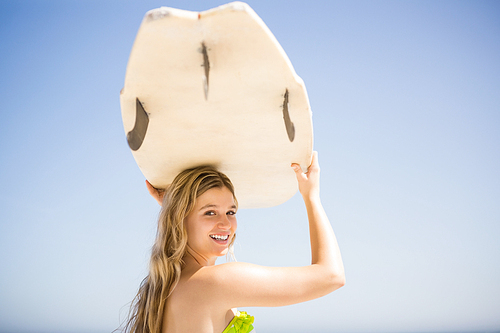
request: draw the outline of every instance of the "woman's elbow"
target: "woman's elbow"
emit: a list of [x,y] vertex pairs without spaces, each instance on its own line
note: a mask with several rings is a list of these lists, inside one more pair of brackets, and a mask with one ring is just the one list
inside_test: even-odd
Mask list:
[[335,282],[336,288],[337,289],[338,289],[344,286],[346,282],[345,275],[343,272],[341,275],[342,276],[338,276]]
[[316,275],[316,280],[314,284],[318,292],[322,297],[344,286],[346,281],[344,272],[343,268],[335,267],[326,267],[316,266],[318,270],[315,275]]
[[344,286],[346,281],[344,272],[340,272],[333,272],[329,274],[328,282],[328,286],[329,292],[332,292]]

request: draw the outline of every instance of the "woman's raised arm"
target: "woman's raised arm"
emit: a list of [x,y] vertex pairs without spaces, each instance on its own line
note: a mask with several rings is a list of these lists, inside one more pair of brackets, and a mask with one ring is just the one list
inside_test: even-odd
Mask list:
[[325,295],[343,286],[345,282],[344,270],[340,252],[335,236],[327,216],[321,204],[319,192],[319,167],[316,151],[313,156],[312,163],[305,174],[296,163],[292,165],[296,173],[300,192],[303,197],[308,214],[311,246],[311,265],[302,267],[267,267],[243,263],[228,263],[204,268],[198,272],[199,281],[198,286],[204,293],[205,300],[215,306],[221,306],[227,308],[251,306],[280,306],[298,303],[317,298]]
[[308,215],[312,258],[311,265],[320,265],[333,280],[336,285],[342,286],[345,282],[344,268],[339,248],[331,225],[320,201],[319,186],[319,175],[320,171],[317,152],[314,152],[311,165],[306,173],[302,173],[299,165],[295,164],[293,166],[296,173],[299,185],[299,189],[303,197],[306,207]]

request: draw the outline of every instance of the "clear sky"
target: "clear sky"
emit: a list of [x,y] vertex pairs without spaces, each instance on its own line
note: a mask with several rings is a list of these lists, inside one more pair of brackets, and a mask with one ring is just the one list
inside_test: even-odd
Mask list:
[[[321,299],[283,308],[246,308],[256,317],[257,332],[386,332],[489,331],[500,329],[500,1],[281,1],[257,0],[248,2],[276,36],[306,84],[313,113],[315,144],[322,169],[322,198],[342,249],[348,285]],[[162,6],[201,11],[220,5],[223,1],[0,1],[0,189],[0,332],[109,332],[117,327],[146,272],[159,207],[148,195],[142,175],[127,145],[120,115],[119,96],[131,47],[145,11]],[[310,262],[306,216],[299,195],[282,205],[268,209],[240,210],[236,255],[238,260],[267,265],[306,265]]]

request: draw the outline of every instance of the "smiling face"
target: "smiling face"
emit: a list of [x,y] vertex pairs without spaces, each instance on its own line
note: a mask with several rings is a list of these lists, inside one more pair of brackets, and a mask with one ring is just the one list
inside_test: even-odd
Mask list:
[[216,187],[208,190],[197,198],[194,208],[187,216],[185,220],[185,226],[188,237],[188,246],[210,263],[214,264],[217,257],[222,256],[226,254],[237,229],[236,213],[237,209],[233,195],[229,189],[225,187],[220,188]]

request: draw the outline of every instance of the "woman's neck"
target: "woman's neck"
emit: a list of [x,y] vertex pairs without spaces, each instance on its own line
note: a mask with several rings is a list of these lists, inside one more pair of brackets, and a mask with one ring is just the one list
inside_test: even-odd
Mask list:
[[186,254],[183,259],[186,266],[194,265],[203,266],[211,266],[215,265],[216,257],[212,258],[208,258],[197,252],[188,245]]

